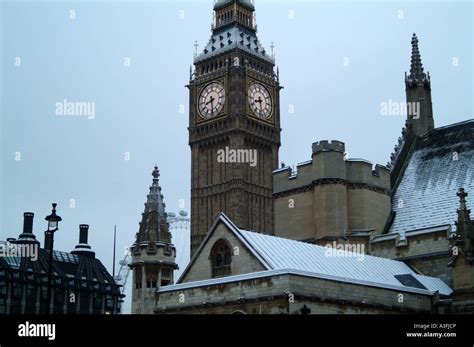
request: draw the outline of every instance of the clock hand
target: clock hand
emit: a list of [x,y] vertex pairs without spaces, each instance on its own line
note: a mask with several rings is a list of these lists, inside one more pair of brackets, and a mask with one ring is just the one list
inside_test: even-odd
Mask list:
[[210,99],[206,104],[206,106],[211,103],[211,107],[212,105],[215,100],[211,95]]

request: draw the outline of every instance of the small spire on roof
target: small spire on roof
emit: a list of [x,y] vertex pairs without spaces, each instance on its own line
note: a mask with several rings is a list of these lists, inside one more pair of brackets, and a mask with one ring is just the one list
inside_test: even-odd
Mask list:
[[412,48],[411,64],[410,73],[410,79],[416,80],[418,81],[422,81],[427,78],[423,68],[421,57],[418,45],[418,39],[415,33],[414,33],[411,40]]
[[468,195],[462,187],[457,194],[460,199],[460,207],[457,211],[458,215],[458,220],[456,223],[457,243],[464,246],[463,247],[465,254],[469,257],[474,257],[474,224],[470,217],[470,211],[467,207],[467,203],[466,199]]
[[467,203],[466,198],[468,194],[469,193],[465,192],[464,188],[460,188],[458,193],[457,194],[457,195],[460,199],[460,207],[458,210],[458,224],[471,221],[470,220],[470,212],[471,212],[467,207]]

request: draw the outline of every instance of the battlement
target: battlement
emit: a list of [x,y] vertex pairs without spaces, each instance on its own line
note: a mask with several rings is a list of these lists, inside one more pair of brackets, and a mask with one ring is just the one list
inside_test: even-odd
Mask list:
[[352,183],[359,183],[371,185],[375,187],[384,189],[389,190],[391,189],[390,182],[390,170],[385,166],[376,164],[374,168],[371,162],[361,159],[350,159],[346,161],[347,173],[347,180]]
[[290,167],[282,168],[273,172],[273,193],[281,193],[309,186],[315,182],[319,184],[332,184],[336,182],[354,186],[364,187],[369,189],[389,192],[391,188],[390,181],[390,171],[387,167],[377,164],[374,168],[372,163],[363,159],[344,159],[345,145],[342,141],[321,141],[313,143],[312,148],[312,160],[297,165],[294,173]]
[[321,152],[338,152],[345,153],[345,143],[340,141],[334,140],[330,141],[326,140],[324,140],[317,142],[313,143],[312,147],[312,151],[313,155],[314,155]]

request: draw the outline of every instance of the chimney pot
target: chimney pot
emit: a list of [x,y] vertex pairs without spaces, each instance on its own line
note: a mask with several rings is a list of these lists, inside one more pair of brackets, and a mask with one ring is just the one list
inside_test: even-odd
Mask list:
[[80,231],[79,240],[79,244],[88,244],[88,235],[89,225],[83,224],[82,223],[79,227]]
[[29,212],[25,212],[24,214],[24,218],[23,233],[33,234],[33,223],[34,213]]

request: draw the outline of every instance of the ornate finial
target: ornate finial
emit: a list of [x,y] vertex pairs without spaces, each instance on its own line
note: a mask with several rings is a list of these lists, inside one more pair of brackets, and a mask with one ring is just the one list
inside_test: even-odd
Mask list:
[[467,207],[467,203],[466,198],[468,194],[469,193],[465,192],[464,188],[460,188],[458,193],[457,194],[457,195],[460,199],[460,208],[458,211],[458,215],[459,213],[460,220],[470,220],[470,212],[471,212]]
[[198,49],[199,45],[197,39],[194,44],[195,50],[195,54],[194,52],[195,58],[198,54]]
[[470,212],[471,212],[467,207],[466,197],[469,195],[465,192],[464,188],[460,188],[458,193],[457,194],[457,195],[460,199],[460,208],[457,210],[458,214],[458,221],[456,224],[460,230],[464,230],[464,226],[462,225],[466,222],[469,223],[470,221]]
[[426,79],[426,75],[424,72],[418,45],[418,39],[415,33],[414,33],[411,40],[412,50],[411,63],[410,74],[409,78],[413,80],[420,81],[422,81]]
[[465,204],[466,202],[466,198],[468,195],[469,194],[465,192],[464,188],[460,188],[459,191],[459,193],[457,193],[457,196],[460,197],[460,202]]
[[274,53],[275,46],[273,41],[272,41],[270,47],[272,52],[272,56],[274,59],[275,55],[275,51]]
[[157,166],[155,164],[154,171],[152,172],[153,180],[154,181],[158,181],[158,179],[160,176],[159,170]]

